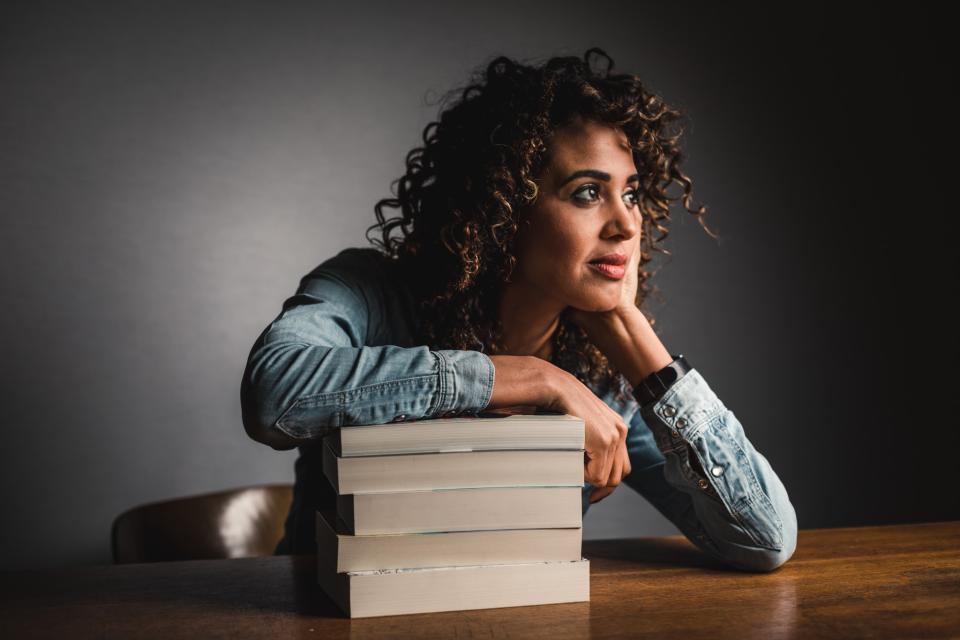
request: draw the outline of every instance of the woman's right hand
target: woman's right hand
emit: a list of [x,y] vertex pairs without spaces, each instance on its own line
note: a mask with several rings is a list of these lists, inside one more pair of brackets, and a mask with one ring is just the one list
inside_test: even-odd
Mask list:
[[583,419],[585,428],[585,482],[595,486],[590,502],[596,502],[610,494],[631,471],[626,445],[628,427],[620,414],[613,410],[590,389],[572,374],[555,366],[554,395],[547,408]]
[[585,481],[597,487],[591,494],[590,503],[596,502],[610,494],[631,470],[626,444],[627,426],[620,415],[612,409],[572,374],[537,356],[492,355],[491,359],[495,367],[495,379],[491,399],[486,408],[491,410],[530,405],[576,416],[585,422]]

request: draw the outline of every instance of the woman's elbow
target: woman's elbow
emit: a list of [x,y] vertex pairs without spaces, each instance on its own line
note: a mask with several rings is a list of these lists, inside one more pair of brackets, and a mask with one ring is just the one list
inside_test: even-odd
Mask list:
[[256,385],[245,375],[241,385],[241,410],[242,422],[246,433],[252,440],[269,446],[278,451],[290,450],[297,446],[296,441],[277,427],[276,412],[271,410],[268,403],[258,394]]
[[789,545],[785,544],[781,549],[777,550],[764,549],[751,555],[749,563],[741,567],[746,570],[756,572],[771,572],[777,569],[787,562],[792,556],[795,548],[795,544]]
[[277,428],[274,424],[268,421],[259,419],[255,416],[251,416],[244,412],[243,415],[243,422],[245,430],[248,436],[255,441],[269,446],[278,451],[283,451],[292,449],[297,446],[296,442]]
[[781,549],[774,558],[774,562],[771,570],[776,568],[787,562],[793,555],[796,549],[798,537],[798,523],[795,509],[792,504],[789,504],[783,519],[783,544]]
[[757,572],[772,572],[786,563],[793,555],[797,546],[798,529],[795,509],[790,505],[781,518],[782,526],[781,544],[778,549],[758,548],[751,552],[748,557],[739,559],[738,566],[742,569]]

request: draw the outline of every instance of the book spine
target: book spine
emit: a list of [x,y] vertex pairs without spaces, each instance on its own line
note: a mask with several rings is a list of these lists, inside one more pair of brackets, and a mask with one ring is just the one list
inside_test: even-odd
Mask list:
[[329,437],[325,437],[323,443],[323,459],[322,464],[323,472],[337,493],[340,493],[339,472],[338,458],[331,448],[330,445]]

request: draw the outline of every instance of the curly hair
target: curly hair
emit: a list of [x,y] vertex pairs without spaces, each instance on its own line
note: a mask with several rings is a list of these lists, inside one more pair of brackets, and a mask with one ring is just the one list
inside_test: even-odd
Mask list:
[[[671,254],[657,244],[667,237],[670,203],[679,199],[711,237],[717,238],[704,223],[705,207],[690,208],[692,181],[682,172],[679,140],[688,118],[646,88],[636,75],[611,73],[614,60],[600,48],[591,48],[580,58],[569,56],[553,57],[540,66],[530,66],[501,55],[474,72],[467,85],[443,94],[439,119],[425,126],[422,145],[407,153],[405,174],[390,185],[395,197],[380,200],[375,207],[377,223],[367,229],[367,239],[395,262],[410,284],[420,309],[419,342],[435,348],[477,350],[491,354],[502,353],[502,326],[498,311],[499,294],[515,268],[514,242],[528,206],[538,198],[536,179],[550,162],[549,145],[553,132],[578,118],[613,125],[625,132],[641,179],[638,204],[643,217],[638,280],[638,306],[658,288],[647,283],[654,273],[644,268],[656,252]],[[617,383],[616,401],[624,403],[630,390],[625,377],[612,369],[605,355],[589,341],[585,332],[566,318],[565,311],[553,336],[551,362],[585,382],[607,391]],[[671,198],[666,191],[676,181],[683,193]],[[384,207],[400,209],[400,216],[385,219]],[[369,238],[372,229],[380,229],[382,240]],[[403,237],[390,237],[397,226]],[[643,311],[652,326],[656,318]]]

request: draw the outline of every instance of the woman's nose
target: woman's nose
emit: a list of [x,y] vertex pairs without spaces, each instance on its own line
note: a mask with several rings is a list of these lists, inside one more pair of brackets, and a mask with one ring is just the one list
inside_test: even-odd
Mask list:
[[625,202],[621,202],[612,206],[611,223],[620,233],[629,238],[641,232],[641,225],[640,214],[638,205],[628,206]]

